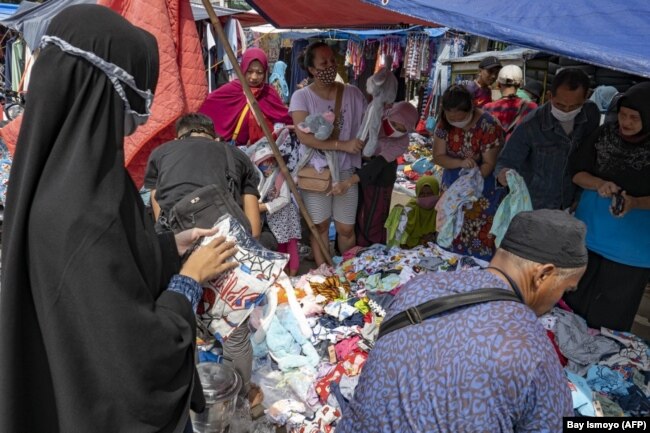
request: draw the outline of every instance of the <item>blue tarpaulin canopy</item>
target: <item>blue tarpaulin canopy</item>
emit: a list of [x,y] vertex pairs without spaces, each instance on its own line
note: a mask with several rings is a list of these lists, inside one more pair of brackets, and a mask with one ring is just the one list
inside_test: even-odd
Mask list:
[[481,36],[568,57],[604,67],[650,78],[650,0],[510,0],[488,1],[466,0],[362,0],[367,3],[398,13]]
[[18,7],[18,4],[0,3],[0,19],[4,19],[9,17],[15,13]]

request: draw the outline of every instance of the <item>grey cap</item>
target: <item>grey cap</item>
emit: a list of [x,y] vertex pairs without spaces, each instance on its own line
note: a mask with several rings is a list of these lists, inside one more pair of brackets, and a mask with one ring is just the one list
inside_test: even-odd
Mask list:
[[561,268],[578,268],[587,265],[587,250],[585,245],[586,227],[584,223],[563,211],[557,210],[542,209],[533,211],[522,212],[513,217],[500,247],[505,250],[522,258],[538,263],[545,264],[549,263]]
[[478,65],[480,69],[487,69],[500,68],[503,66],[502,65],[496,56],[489,56],[482,59]]

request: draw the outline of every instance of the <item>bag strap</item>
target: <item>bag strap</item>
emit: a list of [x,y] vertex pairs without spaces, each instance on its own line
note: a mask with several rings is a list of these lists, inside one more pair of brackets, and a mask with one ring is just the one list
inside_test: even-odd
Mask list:
[[522,100],[522,104],[521,104],[517,113],[515,117],[511,122],[509,126],[505,130],[506,134],[510,134],[514,129],[517,125],[518,121],[523,114],[525,105]]
[[248,103],[247,102],[241,113],[239,118],[235,129],[232,136],[232,140],[235,141],[237,138],[239,134],[243,124],[244,120],[250,109],[250,107]]
[[337,82],[335,84],[337,87],[336,95],[334,112],[335,116],[334,123],[334,129],[330,137],[332,139],[337,140],[339,136],[340,132],[339,127],[338,128],[340,117],[340,113],[345,85]]
[[236,150],[230,147],[233,146],[227,143],[223,143],[226,149],[225,151],[226,157],[226,179],[229,191],[238,204],[241,201],[235,195],[235,174],[236,174],[234,157],[233,152]]
[[482,288],[471,292],[446,296],[442,297],[417,305],[397,314],[381,324],[377,340],[387,334],[394,331],[413,324],[418,324],[429,318],[457,308],[482,303],[496,301],[512,301],[522,303],[524,302],[513,292],[504,289],[494,288]]

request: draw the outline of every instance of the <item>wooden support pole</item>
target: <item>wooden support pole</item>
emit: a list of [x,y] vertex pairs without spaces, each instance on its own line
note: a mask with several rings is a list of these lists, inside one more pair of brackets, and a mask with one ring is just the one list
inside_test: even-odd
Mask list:
[[229,43],[222,26],[209,0],[201,0],[204,6],[218,37],[221,42],[241,84],[251,109],[254,115],[262,129],[273,153],[280,169],[291,191],[295,198],[301,213],[307,223],[310,231],[317,241],[323,255],[328,265],[333,265],[329,250],[329,245],[324,243],[306,208],[297,188],[280,152],[259,106],[245,78],[245,76]]

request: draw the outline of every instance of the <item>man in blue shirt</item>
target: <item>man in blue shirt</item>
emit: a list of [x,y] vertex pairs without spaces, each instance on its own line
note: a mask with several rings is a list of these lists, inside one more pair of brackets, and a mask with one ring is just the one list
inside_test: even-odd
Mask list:
[[562,432],[562,417],[573,414],[571,394],[559,360],[537,316],[549,311],[565,292],[576,286],[586,267],[585,225],[561,210],[541,210],[520,213],[513,220],[488,269],[446,273],[432,273],[413,279],[401,289],[389,309],[385,321],[405,310],[433,299],[483,288],[497,288],[514,292],[524,302],[494,301],[458,308],[387,333],[378,339],[364,367],[354,396],[336,429],[337,433],[412,432]]
[[515,128],[498,159],[495,171],[501,184],[507,186],[506,175],[507,169],[514,169],[525,178],[534,209],[566,209],[574,203],[576,189],[569,168],[569,158],[575,151],[581,142],[594,132],[599,125],[600,114],[597,106],[586,98],[590,83],[589,78],[582,70],[574,68],[565,68],[554,77],[551,89],[551,99],[524,119],[522,123]]

